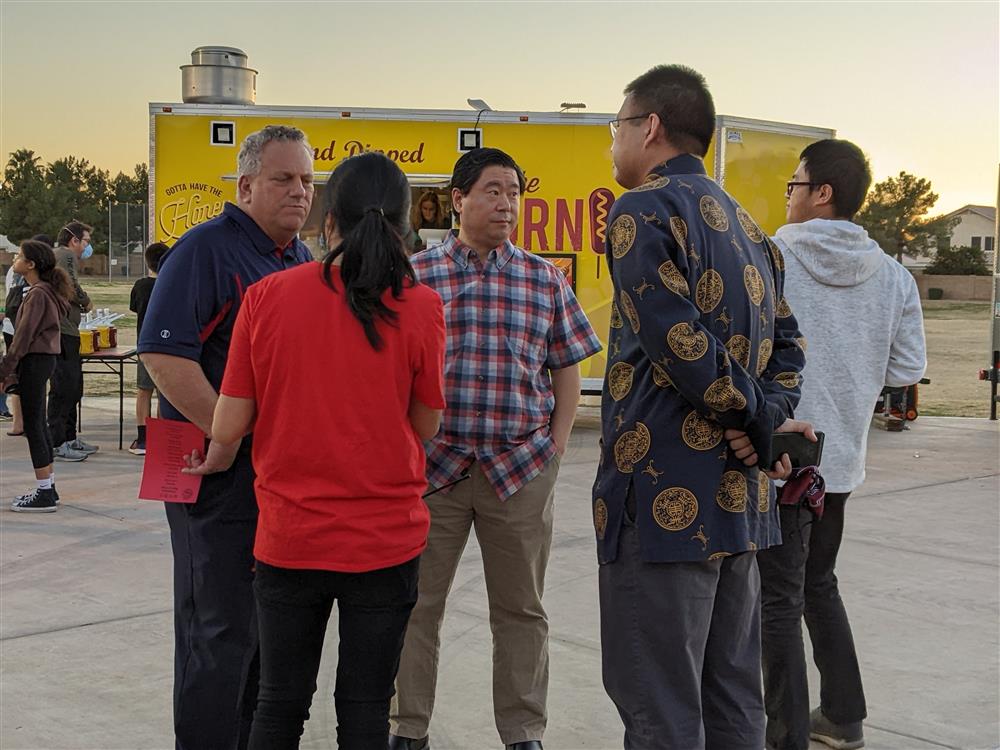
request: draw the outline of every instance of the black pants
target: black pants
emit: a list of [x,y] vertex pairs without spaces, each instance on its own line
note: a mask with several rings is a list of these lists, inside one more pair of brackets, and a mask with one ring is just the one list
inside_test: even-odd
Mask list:
[[79,350],[81,338],[63,334],[60,336],[61,352],[56,359],[56,366],[52,376],[48,404],[48,425],[53,446],[57,446],[77,438],[77,408],[82,397],[83,385],[82,364]]
[[46,423],[46,392],[48,383],[56,365],[57,355],[32,353],[23,357],[18,365],[18,383],[24,427],[24,434],[27,439],[33,467],[39,469],[49,466],[53,461],[53,445]]
[[362,573],[282,569],[258,562],[255,584],[261,644],[261,677],[259,698],[250,740],[250,750],[281,750],[298,747],[313,697],[327,624],[335,599],[339,610],[339,650],[334,700],[337,717],[338,748],[349,750],[386,750],[389,730],[388,713],[408,618],[417,598],[419,557],[400,565]]
[[599,567],[599,585],[603,684],[615,704],[625,727],[625,750],[760,750],[763,744],[764,716],[760,679],[759,582],[753,551],[708,562],[643,563],[634,512],[630,507],[622,527],[617,560]]
[[174,617],[175,639],[174,720],[176,750],[229,750],[246,747],[256,699],[259,668],[256,613],[253,595],[253,547],[257,514],[253,485],[254,475],[247,446],[243,448],[229,471],[204,477],[196,504],[166,503],[174,562]]
[[762,661],[764,681],[768,747],[784,750],[806,750],[809,746],[809,720],[810,704],[801,621],[804,614],[812,645],[814,660],[821,675],[820,704],[826,717],[835,723],[844,724],[861,721],[867,714],[859,666],[847,613],[841,598],[834,569],[843,534],[845,504],[850,493],[827,493],[823,518],[816,521],[808,510],[799,506],[780,506],[783,545],[758,553],[762,595]]

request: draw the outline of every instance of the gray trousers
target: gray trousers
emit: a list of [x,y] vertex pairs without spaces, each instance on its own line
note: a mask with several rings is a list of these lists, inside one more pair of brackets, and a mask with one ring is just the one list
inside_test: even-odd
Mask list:
[[765,722],[761,676],[759,576],[753,551],[706,562],[642,563],[637,528],[626,515],[616,560],[599,568],[603,678],[606,691],[616,705],[625,727],[625,750],[762,750]]

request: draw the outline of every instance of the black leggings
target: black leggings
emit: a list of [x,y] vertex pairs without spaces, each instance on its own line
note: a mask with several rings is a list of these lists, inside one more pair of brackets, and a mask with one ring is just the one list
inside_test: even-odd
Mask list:
[[48,382],[55,369],[57,355],[33,353],[23,357],[18,365],[18,386],[24,425],[24,432],[28,442],[33,468],[39,469],[50,466],[53,461],[53,445],[47,425],[46,408],[46,395]]
[[61,352],[56,359],[56,365],[51,377],[51,386],[48,399],[48,424],[53,444],[57,446],[77,438],[78,407],[83,393],[83,380],[80,347],[80,337],[66,334],[60,334]]

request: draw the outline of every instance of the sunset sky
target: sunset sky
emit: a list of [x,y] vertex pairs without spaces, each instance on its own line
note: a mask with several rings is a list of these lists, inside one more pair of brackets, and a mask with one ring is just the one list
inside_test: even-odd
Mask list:
[[116,173],[148,159],[148,101],[180,102],[180,66],[189,62],[191,49],[208,43],[242,48],[257,71],[257,104],[466,109],[466,97],[484,98],[495,110],[554,110],[563,101],[586,102],[589,112],[616,112],[624,85],[656,63],[684,63],[706,75],[719,113],[834,128],[868,152],[877,180],[904,170],[930,179],[941,197],[934,211],[944,213],[967,203],[995,204],[998,178],[998,36],[999,2],[722,2],[365,2],[59,2],[0,0],[0,146],[4,160],[17,148],[31,148],[46,161],[73,154]]

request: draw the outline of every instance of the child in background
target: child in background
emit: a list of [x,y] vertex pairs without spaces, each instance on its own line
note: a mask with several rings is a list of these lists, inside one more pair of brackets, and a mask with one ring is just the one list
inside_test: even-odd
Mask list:
[[[9,351],[14,335],[14,325],[27,285],[24,279],[20,274],[15,272],[13,266],[7,271],[5,279],[5,308],[2,324],[5,348]],[[20,408],[20,400],[18,394],[5,394],[4,407],[2,411],[7,413],[7,417],[0,413],[0,420],[12,419],[13,423],[6,435],[11,436],[24,436],[23,420]],[[32,235],[31,240],[41,242],[52,248],[53,244],[51,237],[45,234]]]
[[41,242],[30,240],[22,242],[13,266],[29,284],[20,308],[14,336],[6,354],[0,362],[0,385],[9,391],[16,389],[20,396],[26,437],[37,484],[33,492],[14,498],[10,509],[17,512],[53,512],[57,510],[58,500],[53,477],[53,446],[46,419],[46,395],[48,383],[54,371],[56,358],[60,351],[60,321],[68,312],[73,289],[69,276],[57,264],[52,248]]
[[[153,290],[160,262],[169,248],[165,243],[152,243],[146,249],[144,255],[147,271],[147,276],[136,281],[131,291],[129,310],[138,314],[137,341]],[[141,361],[137,364],[137,384],[136,413],[137,437],[130,445],[129,452],[136,455],[144,455],[146,451],[146,419],[151,416],[152,395],[155,385]]]

